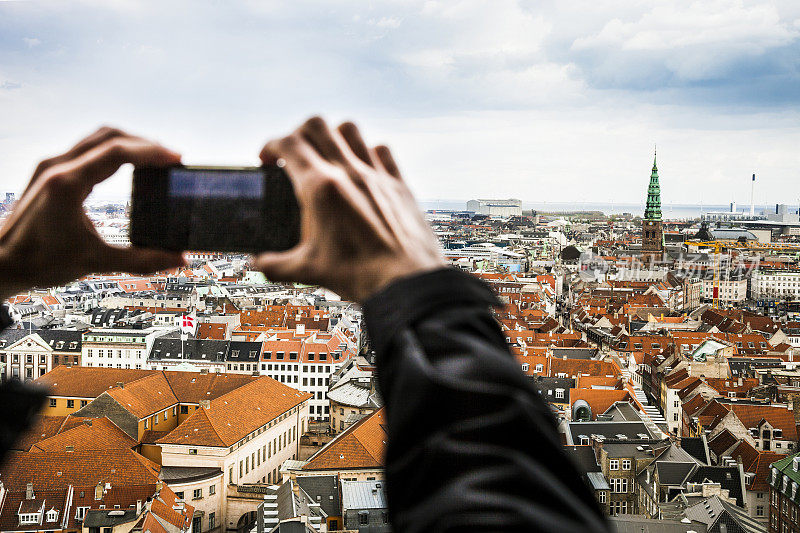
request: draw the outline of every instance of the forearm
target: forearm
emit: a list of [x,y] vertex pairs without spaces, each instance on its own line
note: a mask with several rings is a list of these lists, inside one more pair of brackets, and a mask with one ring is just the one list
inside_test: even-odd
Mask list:
[[401,531],[461,529],[466,528],[500,530],[527,527],[543,530],[584,531],[605,530],[605,524],[592,497],[564,455],[550,412],[508,351],[488,307],[497,301],[485,285],[459,272],[443,270],[397,282],[365,303],[367,326],[377,352],[379,377],[388,417],[388,445],[386,469],[389,502],[394,524]]

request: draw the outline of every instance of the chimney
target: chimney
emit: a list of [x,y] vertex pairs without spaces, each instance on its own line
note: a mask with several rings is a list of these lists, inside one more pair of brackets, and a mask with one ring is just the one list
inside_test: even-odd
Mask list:
[[301,335],[305,333],[305,324],[301,323],[297,323],[296,326],[296,333],[297,335]]
[[202,399],[204,400],[200,400],[200,407],[204,409],[209,409],[210,407],[210,400],[206,399]]
[[35,498],[34,492],[33,490],[33,486],[32,482],[28,482],[26,486],[26,499],[31,500]]
[[140,515],[142,511],[142,501],[143,500],[139,499],[136,504],[136,516]]

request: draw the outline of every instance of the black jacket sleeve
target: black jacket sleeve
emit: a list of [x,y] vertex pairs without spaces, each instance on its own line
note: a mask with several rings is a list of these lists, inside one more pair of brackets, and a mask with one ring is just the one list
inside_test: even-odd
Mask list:
[[378,379],[386,410],[388,439],[385,470],[389,511],[395,532],[458,531],[548,531],[564,533],[608,532],[608,526],[592,495],[564,453],[549,409],[509,352],[489,307],[499,303],[489,287],[476,278],[452,269],[444,269],[397,281],[364,303],[366,327],[377,356]]

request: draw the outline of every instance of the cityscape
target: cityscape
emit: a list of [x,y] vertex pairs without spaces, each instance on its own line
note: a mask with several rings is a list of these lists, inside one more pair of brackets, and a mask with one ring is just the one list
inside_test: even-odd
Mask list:
[[209,1],[0,0],[0,533],[380,533],[534,531],[546,533],[800,533],[800,2],[793,0],[532,1],[527,0]]
[[[4,466],[0,491],[2,531],[163,531],[171,533],[264,532],[295,521],[312,531],[391,531],[382,481],[385,438],[383,402],[376,384],[374,353],[363,325],[361,308],[322,287],[272,282],[250,267],[246,255],[189,252],[189,267],[147,276],[92,275],[61,287],[42,287],[9,299],[18,323],[0,334],[0,376],[48,387],[47,403]],[[450,265],[484,280],[503,301],[493,314],[519,367],[551,407],[565,450],[617,530],[728,531],[784,533],[798,530],[800,463],[800,225],[797,207],[779,204],[764,213],[752,206],[703,213],[701,218],[673,220],[662,217],[661,188],[670,186],[668,169],[660,173],[656,157],[649,174],[641,172],[645,212],[607,216],[601,212],[543,212],[524,210],[519,199],[474,199],[457,210],[428,210],[425,214]],[[126,205],[106,205],[89,210],[100,233],[109,243],[127,244]],[[15,196],[8,192],[3,207],[5,215],[13,211]]]

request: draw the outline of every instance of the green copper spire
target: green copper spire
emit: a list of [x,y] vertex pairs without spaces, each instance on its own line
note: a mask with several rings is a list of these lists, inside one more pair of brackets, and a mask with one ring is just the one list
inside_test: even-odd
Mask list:
[[648,189],[648,193],[645,212],[644,216],[646,220],[661,220],[662,217],[661,210],[660,187],[656,161],[656,154],[654,151],[654,161]]

